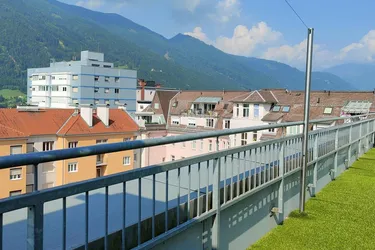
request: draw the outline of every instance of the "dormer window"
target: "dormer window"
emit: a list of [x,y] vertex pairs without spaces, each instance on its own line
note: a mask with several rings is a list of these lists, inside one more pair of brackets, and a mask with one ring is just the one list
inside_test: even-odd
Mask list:
[[290,110],[290,106],[285,106],[282,108],[282,112],[288,113]]
[[275,112],[279,112],[281,107],[278,105],[277,105],[273,107],[272,111]]
[[331,114],[333,109],[332,107],[326,107],[324,110],[323,114]]

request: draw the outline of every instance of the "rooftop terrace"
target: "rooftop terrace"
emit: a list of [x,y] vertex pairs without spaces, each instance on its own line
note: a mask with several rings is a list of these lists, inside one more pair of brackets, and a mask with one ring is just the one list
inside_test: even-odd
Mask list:
[[334,181],[330,183],[319,193],[308,201],[306,207],[306,214],[302,215],[297,212],[292,212],[284,222],[284,224],[275,228],[266,236],[250,247],[249,249],[348,249],[373,249],[374,242],[375,226],[371,214],[373,214],[373,202],[375,199],[375,148],[365,154],[358,160],[345,172]]

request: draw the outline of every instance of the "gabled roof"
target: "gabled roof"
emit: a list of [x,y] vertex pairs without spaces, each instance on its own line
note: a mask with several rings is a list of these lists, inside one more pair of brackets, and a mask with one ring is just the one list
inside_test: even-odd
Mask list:
[[276,98],[273,94],[272,91],[266,90],[256,90],[254,91],[253,91],[244,96],[240,96],[230,101],[234,102],[245,103],[276,103],[278,102]]
[[[170,100],[179,92],[177,91],[171,91],[157,90],[157,91],[152,101],[152,104],[146,107],[142,112],[152,112],[155,114],[161,114],[163,115],[165,120],[167,120],[168,116]],[[155,109],[154,107],[155,103],[159,103],[159,109]]]

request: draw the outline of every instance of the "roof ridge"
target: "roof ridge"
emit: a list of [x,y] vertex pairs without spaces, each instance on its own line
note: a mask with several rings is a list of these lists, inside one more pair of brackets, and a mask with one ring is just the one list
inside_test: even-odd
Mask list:
[[[73,120],[73,122],[70,126],[65,132],[64,135],[68,134],[68,133],[75,123],[78,121],[79,115],[75,116],[72,115],[67,121],[67,122],[71,120],[69,119],[74,117],[75,118],[76,118],[74,122]],[[68,123],[65,123],[59,131],[63,129],[62,128]]]
[[252,96],[255,92],[256,91],[252,91],[243,101],[245,101]]
[[19,130],[15,129],[11,127],[6,126],[2,124],[0,124],[0,126],[4,127],[11,130],[19,133],[25,135],[30,135],[28,134],[27,134]]
[[270,92],[275,99],[278,104],[279,101],[278,100],[271,90],[270,91]]
[[[227,102],[230,102],[234,100],[235,99],[239,98],[244,95],[249,95],[249,94],[248,92],[243,92],[243,93],[237,96],[233,97],[233,98],[228,100]],[[253,91],[250,93],[250,96],[251,94]]]
[[74,113],[72,113],[69,117],[64,123],[58,130],[56,133],[57,135],[59,133],[70,120],[73,116],[74,118]]
[[262,98],[265,103],[266,101],[263,97],[259,92],[257,89],[256,91],[261,98]]

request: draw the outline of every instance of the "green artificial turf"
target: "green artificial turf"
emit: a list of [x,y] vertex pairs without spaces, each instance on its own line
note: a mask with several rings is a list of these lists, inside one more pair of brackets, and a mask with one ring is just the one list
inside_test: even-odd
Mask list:
[[283,226],[278,226],[248,249],[315,249],[375,249],[375,149],[372,149],[355,162],[350,169],[341,174],[338,178],[327,185],[316,197],[309,200],[306,205],[306,215],[300,215],[298,211],[292,212],[284,222]]

